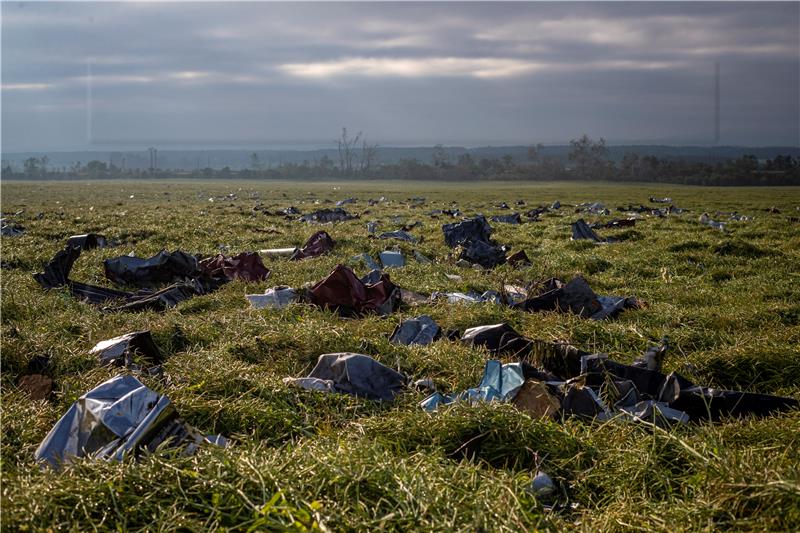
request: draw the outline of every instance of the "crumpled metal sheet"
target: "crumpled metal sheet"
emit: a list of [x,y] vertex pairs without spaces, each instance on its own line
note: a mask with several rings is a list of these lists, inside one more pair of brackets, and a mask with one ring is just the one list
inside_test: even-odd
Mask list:
[[404,241],[412,243],[416,243],[417,241],[416,237],[405,231],[397,230],[398,231],[386,232],[383,233],[378,236],[379,239],[395,239]]
[[379,253],[379,258],[384,268],[397,268],[405,266],[405,259],[401,251],[394,250],[387,250]]
[[360,218],[356,215],[350,215],[347,211],[340,207],[337,207],[332,209],[324,208],[309,214],[301,216],[299,220],[305,222],[324,223],[345,221],[353,219]]
[[228,280],[240,280],[251,282],[264,281],[269,277],[270,272],[264,265],[259,254],[254,252],[243,252],[234,256],[230,257],[220,254],[214,257],[204,259],[199,262],[199,266],[204,275],[213,278],[224,278]]
[[484,347],[492,353],[498,353],[504,345],[503,341],[508,342],[512,337],[517,338],[521,336],[509,325],[505,323],[479,326],[466,329],[461,337],[461,341],[471,346],[477,346]]
[[323,231],[318,231],[311,236],[300,249],[296,250],[290,259],[293,260],[298,260],[316,257],[327,253],[335,247],[335,242],[327,232]]
[[405,345],[427,345],[434,341],[440,333],[440,328],[436,322],[428,315],[421,316],[404,320],[396,327],[390,337],[390,342]]
[[0,221],[0,232],[2,236],[15,237],[22,236],[25,232],[25,228],[21,225],[12,223],[8,221],[3,217]]
[[466,390],[456,394],[450,394],[444,395],[437,392],[429,396],[420,403],[421,407],[427,411],[433,411],[442,405],[466,401],[472,403],[482,401],[509,401],[514,398],[525,382],[524,372],[521,363],[502,364],[499,360],[488,360],[485,366],[483,377],[478,387]]
[[505,248],[485,241],[469,241],[461,245],[462,249],[459,258],[467,261],[473,264],[477,264],[484,268],[490,269],[506,262]]
[[516,266],[527,266],[532,263],[524,250],[520,250],[506,257],[506,261],[509,265]]
[[299,300],[299,294],[295,289],[284,286],[278,286],[266,290],[264,294],[245,295],[245,297],[250,303],[253,308],[258,309],[270,308],[277,309],[283,308],[290,304]]
[[185,453],[192,453],[205,438],[181,419],[167,397],[159,394],[143,385],[140,381],[130,375],[119,375],[101,384],[80,397],[54,426],[36,450],[35,459],[57,468],[73,459],[88,456],[110,460],[120,460],[141,450],[153,451],[163,443],[171,447],[186,445]]
[[151,365],[159,365],[163,360],[163,355],[153,339],[149,330],[129,333],[99,342],[88,353],[97,355],[101,365],[112,365],[129,367],[134,364],[134,358],[137,354]]
[[599,236],[583,219],[579,219],[579,220],[571,224],[572,234],[571,240],[575,241],[578,240],[590,240],[596,243],[604,243],[609,241]]
[[[490,219],[492,222],[513,224],[517,225],[522,223],[521,217],[519,213],[513,213],[505,215],[496,215],[491,217]],[[508,208],[508,206],[505,207]]]
[[118,285],[131,285],[139,287],[151,287],[180,281],[190,278],[195,278],[201,274],[200,266],[196,257],[179,250],[170,253],[163,250],[151,257],[146,259],[137,257],[125,256],[104,260],[104,269],[106,278]]
[[538,293],[521,301],[512,303],[511,307],[531,312],[544,311],[570,312],[579,315],[584,318],[591,318],[597,320],[614,317],[624,310],[639,308],[642,304],[635,298],[630,297],[598,296],[591,288],[583,276],[577,276],[567,283],[554,277],[538,285]]
[[67,242],[67,248],[72,247],[77,247],[83,250],[88,250],[96,248],[102,248],[109,247],[110,245],[105,236],[94,233],[90,233],[86,234],[70,236]]
[[502,299],[499,293],[495,291],[490,290],[483,293],[479,293],[472,291],[468,293],[456,292],[435,292],[431,294],[431,300],[437,300],[444,299],[449,303],[465,303],[470,304],[477,303],[490,302],[498,305],[502,304]]
[[285,378],[285,383],[308,389],[343,393],[374,400],[391,401],[402,392],[409,381],[406,376],[380,363],[374,359],[366,355],[345,352],[341,353],[324,354],[320,356],[316,365],[309,375],[304,378]]
[[197,295],[206,294],[215,290],[228,279],[197,278],[177,283],[154,292],[148,289],[140,290],[135,293],[100,287],[70,280],[69,275],[74,264],[81,253],[80,247],[69,246],[56,253],[52,260],[45,265],[43,272],[33,274],[36,280],[45,290],[67,286],[74,297],[96,305],[111,304],[103,310],[114,311],[162,310],[172,307],[185,300]]
[[368,312],[373,312],[386,315],[396,310],[400,303],[400,292],[385,273],[380,273],[378,280],[368,284],[359,279],[350,268],[340,264],[325,278],[312,286],[308,291],[309,300],[314,304],[324,308],[336,310],[346,315],[358,315]]
[[442,226],[445,241],[448,246],[452,248],[465,243],[478,241],[490,243],[491,227],[483,216],[478,216],[462,222],[446,224]]

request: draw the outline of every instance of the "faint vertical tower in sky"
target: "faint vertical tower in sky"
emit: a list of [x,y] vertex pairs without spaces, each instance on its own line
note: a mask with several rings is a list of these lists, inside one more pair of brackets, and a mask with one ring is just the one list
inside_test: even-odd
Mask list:
[[720,65],[718,61],[715,64],[714,107],[715,105],[714,116],[714,144],[719,146],[720,140]]

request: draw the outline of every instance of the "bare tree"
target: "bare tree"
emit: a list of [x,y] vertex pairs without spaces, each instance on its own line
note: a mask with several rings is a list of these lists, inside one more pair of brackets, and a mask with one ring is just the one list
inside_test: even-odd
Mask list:
[[362,173],[366,173],[370,171],[372,167],[375,162],[377,156],[378,144],[374,144],[370,145],[365,141],[363,141],[362,146],[362,151],[360,165],[360,169]]
[[336,140],[337,144],[340,165],[340,169],[350,176],[353,171],[353,163],[356,149],[361,138],[362,133],[360,132],[354,137],[349,137],[346,127],[343,127],[341,137]]

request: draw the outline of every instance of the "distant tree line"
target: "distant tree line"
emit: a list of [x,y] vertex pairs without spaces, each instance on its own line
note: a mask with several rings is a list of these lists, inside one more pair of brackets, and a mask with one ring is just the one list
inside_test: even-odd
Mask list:
[[475,158],[467,152],[452,160],[442,144],[433,148],[430,161],[407,159],[392,163],[377,163],[379,147],[364,140],[360,132],[354,136],[343,127],[341,136],[336,140],[338,159],[325,156],[314,160],[265,167],[254,152],[250,158],[250,168],[241,170],[204,168],[192,170],[126,169],[98,160],[57,168],[50,165],[47,156],[27,158],[22,168],[15,168],[4,160],[2,167],[3,177],[21,179],[128,179],[132,178],[293,179],[322,179],[326,178],[465,181],[476,180],[508,180],[531,181],[558,180],[594,180],[652,182],[697,185],[800,185],[800,158],[780,154],[772,159],[758,160],[753,154],[713,163],[627,154],[619,161],[611,161],[605,139],[594,140],[585,135],[571,141],[567,159],[542,155],[542,145],[530,146],[526,161],[516,161],[510,154],[497,158]]

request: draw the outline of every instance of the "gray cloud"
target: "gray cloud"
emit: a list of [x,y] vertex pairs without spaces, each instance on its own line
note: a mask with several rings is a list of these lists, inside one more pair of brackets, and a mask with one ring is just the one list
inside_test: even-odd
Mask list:
[[800,4],[792,3],[220,3],[3,3],[2,8],[2,132],[4,151],[124,146],[133,147],[152,143],[207,146],[228,145],[325,144],[345,125],[382,144],[491,144],[565,141],[584,132],[619,142],[711,143],[713,134],[714,62],[720,63],[722,142],[732,144],[800,144]]

